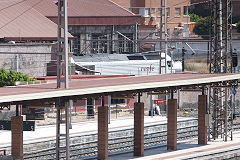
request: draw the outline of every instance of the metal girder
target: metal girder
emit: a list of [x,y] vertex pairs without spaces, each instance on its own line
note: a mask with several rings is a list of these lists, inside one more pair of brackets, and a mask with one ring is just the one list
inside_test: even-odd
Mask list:
[[[210,25],[210,50],[209,63],[210,61],[209,69],[210,73],[227,73],[232,72],[231,60],[232,52],[232,43],[231,45],[232,39],[232,9],[231,0],[210,0],[210,4],[211,16],[212,17]],[[209,129],[209,139],[217,139],[220,135],[224,141],[228,141],[227,140],[229,136],[232,140],[232,94],[231,96],[232,87],[228,88],[232,85],[219,85],[215,85],[211,86],[209,93],[209,111],[212,115],[212,125]],[[224,86],[229,86],[227,87],[222,87]]]
[[[61,101],[61,99],[60,99],[56,102],[55,106],[56,105],[57,112],[56,119],[56,159],[58,160],[64,158],[62,157],[66,157],[63,159],[69,160],[70,158],[70,150],[69,145],[70,147],[69,140],[69,101]],[[61,133],[61,124],[65,124],[65,133]],[[63,117],[61,110],[64,110],[65,108],[65,117]],[[61,142],[64,141],[66,142]]]

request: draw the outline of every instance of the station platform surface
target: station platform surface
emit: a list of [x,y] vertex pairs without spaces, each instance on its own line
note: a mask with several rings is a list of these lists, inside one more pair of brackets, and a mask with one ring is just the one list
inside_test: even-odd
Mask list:
[[[227,157],[226,153],[237,152],[239,153],[240,147],[240,131],[235,131],[237,132],[233,132],[233,140],[228,139],[228,141],[224,143],[223,139],[218,139],[214,141],[210,141],[207,145],[198,145],[197,143],[197,139],[192,139],[188,141],[186,141],[178,142],[177,150],[175,151],[167,150],[167,148],[165,147],[161,147],[153,149],[145,150],[144,153],[144,157],[135,157],[134,158],[133,153],[123,154],[115,156],[110,157],[109,160],[130,160],[128,159],[135,160],[183,160],[196,159],[201,160],[206,158],[207,159],[211,159],[210,155],[216,155],[220,157]],[[217,159],[221,159],[219,158],[214,158]],[[237,153],[233,153],[231,154],[235,154]],[[223,159],[227,159],[229,158],[225,158]]]
[[[134,157],[132,153],[121,154],[109,157],[109,160],[126,160],[130,159],[139,160],[159,160],[194,159],[204,159],[202,158],[195,158],[197,157],[205,155],[213,154],[221,152],[229,152],[233,150],[240,149],[240,131],[235,131],[237,132],[233,132],[233,142],[229,139],[226,143],[221,139],[215,140],[217,141],[212,141],[208,142],[208,145],[197,145],[197,138],[184,141],[178,141],[177,151],[166,150],[168,149],[165,147],[160,147],[152,149],[148,149],[144,151],[144,157]],[[36,131],[25,131],[23,135],[24,135],[24,144],[37,142],[55,139],[56,135],[56,125],[48,125],[46,126],[36,126]],[[71,124],[73,129],[70,129],[70,136],[84,135],[93,133],[97,133],[97,120],[89,120],[83,122],[75,123]],[[133,118],[125,118],[111,119],[109,126],[109,131],[119,130],[122,129],[133,128],[134,119]],[[11,131],[0,131],[0,149],[6,147],[11,146]],[[157,124],[163,124],[167,122],[166,117],[160,116],[145,116],[145,126]],[[178,121],[183,121],[187,120],[196,119],[197,118],[185,117],[178,117]],[[64,125],[61,129],[64,131]]]
[[[45,126],[36,126],[35,131],[24,131],[23,136],[23,138],[24,144],[37,142],[44,141],[57,138],[56,137],[56,125],[49,125]],[[98,128],[97,120],[87,120],[87,121],[75,123],[72,123],[72,129],[70,129],[70,137],[73,136],[84,135],[93,133],[97,133],[97,126]],[[134,122],[134,117],[122,118],[123,117],[116,119],[111,119],[110,122],[109,127],[109,131],[120,130],[122,129],[133,128]],[[144,119],[144,125],[147,126],[157,124],[162,124],[167,123],[167,118],[162,116],[145,116]],[[0,130],[0,149],[9,146],[11,146],[11,131],[6,131]],[[191,119],[195,119],[197,118],[183,117],[178,117],[178,121],[190,120]],[[61,133],[65,133],[65,125],[61,125]]]

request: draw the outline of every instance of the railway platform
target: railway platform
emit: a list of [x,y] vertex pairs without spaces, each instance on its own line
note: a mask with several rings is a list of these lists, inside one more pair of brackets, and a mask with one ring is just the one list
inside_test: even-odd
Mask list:
[[[198,145],[197,138],[183,141],[178,141],[177,150],[175,151],[167,150],[166,145],[163,147],[158,147],[144,150],[144,157],[134,157],[132,152],[130,153],[109,156],[109,160],[125,160],[129,159],[144,160],[158,160],[189,159],[207,159],[215,157],[215,159],[228,159],[229,157],[238,156],[240,157],[240,131],[235,131],[237,132],[233,132],[233,141],[228,140],[228,142],[224,142],[221,138],[215,141],[211,141],[206,145]],[[24,144],[33,143],[49,140],[55,139],[56,125],[48,125],[46,126],[37,126],[35,132],[24,132]],[[70,131],[70,136],[76,136],[97,133],[97,120],[90,120],[88,121],[80,122],[72,124],[72,128]],[[130,117],[126,118],[110,119],[109,131],[122,130],[126,129],[133,128],[134,122],[134,117]],[[144,119],[145,121],[144,126],[146,127],[152,125],[163,124],[167,124],[167,118],[164,116],[145,116]],[[11,146],[11,136],[10,131],[0,131],[0,137],[1,141],[0,144],[0,148],[4,149],[8,146]],[[196,118],[190,117],[178,117],[178,127],[182,127],[192,125],[187,123],[192,120],[196,120]]]
[[[8,104],[15,105],[17,111],[20,105],[30,105],[34,104],[55,103],[57,107],[56,127],[46,127],[40,132],[33,133],[29,132],[23,133],[22,128],[23,118],[16,111],[16,116],[11,118],[12,128],[12,146],[13,156],[22,158],[24,156],[23,151],[23,144],[32,141],[47,140],[51,138],[56,140],[51,144],[56,145],[53,159],[65,158],[70,160],[70,136],[76,134],[95,132],[97,136],[96,143],[94,147],[94,152],[98,159],[109,159],[110,153],[109,148],[115,144],[114,142],[109,144],[109,140],[112,140],[108,136],[112,129],[120,128],[123,129],[130,126],[133,128],[131,141],[135,156],[144,156],[145,139],[144,135],[145,127],[149,122],[144,116],[144,103],[141,98],[141,93],[148,92],[156,92],[157,94],[166,93],[172,93],[170,99],[168,99],[167,122],[165,129],[166,137],[164,142],[166,143],[165,148],[178,151],[180,146],[178,136],[178,125],[179,117],[177,117],[177,108],[178,100],[174,98],[174,90],[196,89],[202,92],[198,96],[198,121],[197,129],[193,130],[198,137],[198,142],[194,144],[207,145],[207,130],[209,113],[207,115],[208,100],[210,95],[208,91],[216,87],[224,88],[228,84],[239,84],[240,74],[210,74],[183,73],[179,74],[173,74],[149,76],[120,78],[80,81],[71,81],[69,89],[56,89],[56,84],[37,85],[33,86],[1,88],[0,104],[4,105]],[[81,125],[76,129],[69,130],[68,124],[69,115],[65,113],[65,120],[62,121],[60,114],[63,109],[68,113],[69,107],[69,100],[90,97],[102,97],[102,106],[98,108],[98,119],[97,123],[89,123],[85,126]],[[108,106],[103,97],[104,95],[122,97],[133,93],[137,95],[137,100],[134,104],[134,113],[130,123],[126,121],[117,121],[115,128],[112,120],[108,125]],[[7,145],[10,141],[10,136],[8,132],[2,141],[0,145]],[[228,133],[219,134],[225,138],[232,135],[232,130]],[[64,126],[60,127],[60,123],[65,123],[66,132],[60,132]],[[65,138],[64,146],[60,146],[61,138]],[[27,137],[22,138],[24,134],[32,134]],[[60,150],[64,150],[65,155],[62,156]],[[153,139],[154,144],[156,140],[151,136],[149,141]],[[189,135],[189,131],[180,133]],[[116,145],[115,150],[121,148]],[[87,130],[82,129],[87,127]],[[130,159],[125,157],[124,159]]]
[[[31,131],[25,132],[23,134],[23,144],[39,142],[49,140],[55,139],[56,137],[56,125],[48,125],[46,126],[36,126],[36,127],[35,131]],[[70,137],[72,136],[76,136],[90,134],[97,133],[98,127],[98,125],[97,120],[90,120],[76,123],[72,123],[72,129],[70,129]],[[109,127],[109,131],[120,130],[128,129],[129,128],[133,128],[134,122],[134,118],[132,117],[127,117],[129,118],[125,118],[111,119],[110,122]],[[152,116],[154,117],[149,116],[145,116],[144,119],[145,123],[144,121],[145,126],[147,126],[157,124],[162,124],[167,123],[167,118],[163,116]],[[1,138],[0,144],[0,148],[4,148],[11,145],[11,131],[6,131],[0,130],[0,140]],[[188,120],[194,119],[196,118],[186,117],[178,117],[178,122]],[[180,125],[185,125],[184,123]],[[63,126],[62,129],[64,130]]]
[[232,133],[234,138],[233,141],[229,140],[225,142],[220,138],[214,141],[209,141],[207,145],[198,145],[197,139],[192,139],[188,141],[179,141],[179,143],[176,151],[167,150],[167,148],[165,147],[160,147],[153,149],[145,150],[144,153],[144,157],[134,157],[132,153],[123,154],[115,156],[109,157],[109,160],[124,160],[128,159],[141,160],[194,160],[200,160],[209,159],[213,160],[226,159],[240,159],[240,131],[236,131]]

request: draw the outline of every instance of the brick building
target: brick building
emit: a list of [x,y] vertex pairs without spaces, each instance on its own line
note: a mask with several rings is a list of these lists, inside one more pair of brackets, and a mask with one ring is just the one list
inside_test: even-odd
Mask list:
[[[73,45],[74,54],[79,55],[91,53],[129,53],[136,52],[139,45],[133,41],[146,37],[150,39],[157,39],[158,37],[160,17],[160,0],[86,0],[70,0],[68,3],[69,31],[75,38]],[[168,0],[167,3],[168,25],[168,32],[170,36],[182,38],[184,35],[184,29],[190,21],[189,16],[187,16],[187,7],[190,3],[190,0],[180,0],[176,1],[172,0]],[[57,22],[57,6],[53,0],[45,0],[39,3],[35,7],[36,0],[26,0],[26,2],[55,23]],[[140,44],[141,47],[146,44]],[[179,27],[181,32],[179,35]],[[153,46],[151,50],[155,50]]]
[[[145,32],[143,31],[151,33],[153,29],[155,31],[159,30],[160,18],[160,13],[161,1],[159,0],[111,0],[118,4],[131,11],[134,13],[142,16],[142,24],[140,24],[140,31]],[[179,27],[183,27],[190,23],[190,19],[188,15],[188,7],[190,4],[190,0],[177,0],[179,1],[173,0],[167,0],[167,19],[168,25],[167,23],[168,32],[170,36],[174,34],[174,32]]]

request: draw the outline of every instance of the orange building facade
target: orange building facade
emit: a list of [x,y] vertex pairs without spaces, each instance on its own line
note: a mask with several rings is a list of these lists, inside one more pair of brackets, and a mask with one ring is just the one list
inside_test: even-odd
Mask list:
[[[160,21],[161,15],[160,17],[161,0],[111,0],[114,2],[123,7],[136,14],[141,15],[142,19],[142,24],[138,24],[141,26],[139,26],[140,32],[150,32],[150,30],[156,30],[156,31],[160,29]],[[176,36],[177,32],[183,32],[177,37],[181,38],[185,36],[184,32],[184,28],[189,28],[190,21],[190,17],[188,15],[188,6],[190,6],[190,0],[167,0],[167,6],[166,4],[167,12],[167,25],[169,36]],[[163,19],[163,23],[164,21],[164,17],[162,17]]]

